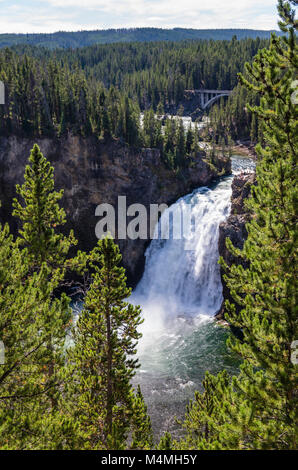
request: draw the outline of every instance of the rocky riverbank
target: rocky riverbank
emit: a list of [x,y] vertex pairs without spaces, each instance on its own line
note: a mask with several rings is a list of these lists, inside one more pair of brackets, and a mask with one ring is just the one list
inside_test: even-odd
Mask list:
[[246,156],[254,159],[258,158],[255,150],[255,144],[250,141],[251,140],[247,140],[245,141],[237,141],[231,148],[232,153],[234,154]]
[[[251,190],[251,186],[256,183],[255,174],[247,174],[243,173],[235,176],[232,185],[231,208],[231,212],[226,222],[221,223],[219,229],[219,240],[218,244],[219,248],[219,253],[229,267],[233,264],[243,264],[243,260],[232,255],[226,247],[226,239],[229,238],[235,247],[242,249],[247,236],[246,223],[249,221],[250,215],[245,206],[245,200],[249,197]],[[223,277],[223,270],[221,270],[221,275],[222,279],[224,300],[228,300],[233,301],[230,294]],[[224,302],[216,316],[218,320],[224,319]]]

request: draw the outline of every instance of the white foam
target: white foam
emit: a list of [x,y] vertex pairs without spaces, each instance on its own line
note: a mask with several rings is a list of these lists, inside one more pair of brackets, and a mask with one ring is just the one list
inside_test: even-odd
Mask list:
[[[180,199],[167,210],[163,214],[159,222],[159,226],[169,219],[167,211],[171,211],[175,220],[175,214],[179,211],[183,212],[186,204],[191,206],[191,216],[196,220],[195,229],[188,239],[169,240],[153,239],[146,252],[146,262],[144,274],[139,284],[130,299],[133,303],[141,305],[145,321],[140,328],[143,336],[139,344],[139,353],[161,339],[168,340],[169,344],[178,340],[180,335],[185,335],[206,321],[212,321],[212,317],[220,307],[222,300],[222,287],[218,262],[218,236],[220,223],[226,219],[230,211],[231,177],[217,184],[216,189],[200,188]],[[161,338],[165,334],[169,334],[168,338]]]

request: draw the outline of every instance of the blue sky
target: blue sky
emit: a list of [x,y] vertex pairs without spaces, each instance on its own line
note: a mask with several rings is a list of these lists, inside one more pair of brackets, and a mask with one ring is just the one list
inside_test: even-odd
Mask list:
[[13,32],[25,33],[40,32],[52,32],[60,30],[74,31],[85,29],[101,29],[125,27],[144,27],[152,26],[168,28],[176,27],[187,27],[203,29],[210,28],[236,28],[277,29],[276,0],[18,0],[0,0],[0,33]]

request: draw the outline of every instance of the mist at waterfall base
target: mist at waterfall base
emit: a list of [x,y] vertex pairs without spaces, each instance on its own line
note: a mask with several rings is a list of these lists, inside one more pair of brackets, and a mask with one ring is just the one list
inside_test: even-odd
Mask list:
[[[160,436],[164,431],[171,431],[175,436],[179,429],[175,417],[183,419],[186,404],[193,396],[195,390],[202,390],[202,381],[207,370],[214,374],[224,369],[237,374],[239,360],[226,349],[226,341],[229,331],[214,323],[214,316],[221,306],[222,300],[222,287],[218,262],[218,236],[220,223],[228,217],[230,210],[231,187],[233,176],[224,178],[212,188],[203,187],[180,199],[168,209],[172,212],[173,221],[180,218],[174,216],[178,212],[183,213],[186,204],[190,204],[192,217],[196,220],[196,228],[187,239],[153,239],[146,252],[146,263],[143,277],[130,298],[130,302],[141,305],[144,321],[140,328],[142,335],[138,348],[138,355],[141,365],[133,384],[140,384],[146,401],[156,437]],[[254,164],[250,158],[235,156],[232,160],[233,173],[254,168]],[[168,219],[168,214],[164,212],[159,223],[161,225],[163,217]]]

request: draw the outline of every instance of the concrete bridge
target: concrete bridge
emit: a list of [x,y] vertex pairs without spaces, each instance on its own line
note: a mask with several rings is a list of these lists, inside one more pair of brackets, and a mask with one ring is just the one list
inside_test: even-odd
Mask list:
[[186,93],[190,95],[192,94],[195,96],[199,96],[200,100],[201,109],[204,110],[206,109],[222,97],[227,96],[229,96],[232,92],[232,90],[214,90],[202,89],[199,89],[195,90],[185,90]]

